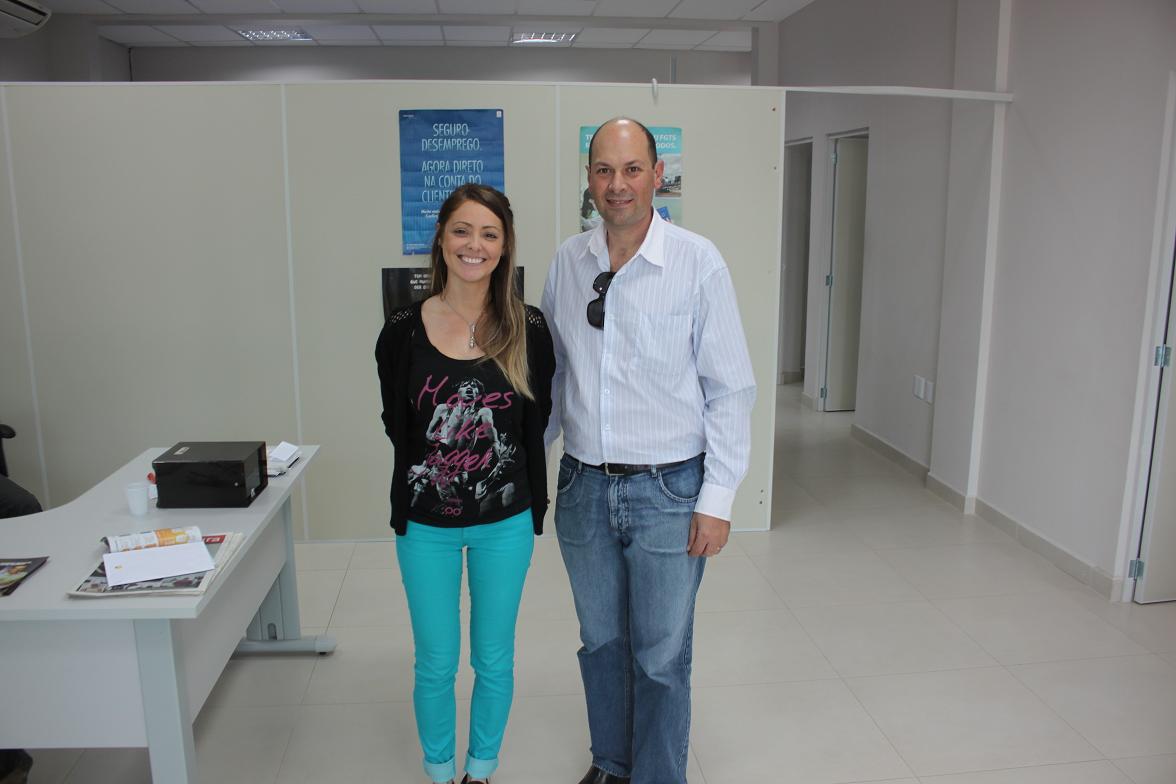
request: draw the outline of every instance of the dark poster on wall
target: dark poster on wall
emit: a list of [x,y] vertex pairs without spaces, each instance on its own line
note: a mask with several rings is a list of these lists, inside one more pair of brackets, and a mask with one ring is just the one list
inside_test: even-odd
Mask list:
[[[394,310],[427,298],[431,290],[431,271],[429,267],[417,267],[413,268],[382,268],[381,275],[384,315],[385,321]],[[521,298],[523,293],[524,269],[520,266],[516,268],[515,288]]]

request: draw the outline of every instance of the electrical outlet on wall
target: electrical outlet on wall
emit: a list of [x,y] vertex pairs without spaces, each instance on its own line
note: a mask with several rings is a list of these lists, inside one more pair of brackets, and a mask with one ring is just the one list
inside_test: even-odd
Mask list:
[[934,391],[935,383],[929,380],[926,380],[924,386],[924,394],[922,399],[929,403],[933,403],[934,397]]
[[916,374],[914,377],[913,393],[916,398],[923,399],[925,395],[926,379]]

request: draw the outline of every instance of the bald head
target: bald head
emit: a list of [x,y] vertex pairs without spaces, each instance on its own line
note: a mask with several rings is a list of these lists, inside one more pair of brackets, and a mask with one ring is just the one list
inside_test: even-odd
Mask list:
[[589,151],[589,164],[594,160],[594,148],[597,138],[603,132],[609,133],[618,132],[638,132],[643,134],[647,142],[651,167],[657,162],[656,142],[652,134],[645,125],[634,119],[622,116],[608,120],[597,129],[590,140]]

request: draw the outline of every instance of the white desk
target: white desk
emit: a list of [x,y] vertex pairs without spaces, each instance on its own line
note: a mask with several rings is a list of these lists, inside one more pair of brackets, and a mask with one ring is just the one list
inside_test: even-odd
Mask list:
[[[73,502],[30,517],[0,520],[0,553],[5,557],[50,556],[47,563],[0,603],[0,748],[148,746],[153,780],[159,784],[196,784],[192,722],[248,628],[251,638],[275,638],[261,645],[328,653],[335,645],[328,637],[301,639],[295,583],[290,497],[294,486],[318,448],[304,445],[302,458],[284,477],[270,478],[268,487],[245,509],[154,509],[139,519],[128,514],[124,493],[126,483],[143,479],[164,448],[148,450]],[[238,531],[247,535],[240,550],[201,596],[73,598],[67,596],[92,570],[103,552],[102,535],[189,525],[199,526],[203,533]]]

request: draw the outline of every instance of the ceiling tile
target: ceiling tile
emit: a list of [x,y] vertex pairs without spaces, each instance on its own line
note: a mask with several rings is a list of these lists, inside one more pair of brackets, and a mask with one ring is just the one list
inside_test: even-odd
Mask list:
[[598,0],[594,15],[604,17],[640,17],[657,18],[664,17],[678,4],[679,0]]
[[631,28],[601,28],[591,27],[583,29],[577,38],[576,44],[586,43],[595,44],[618,44],[633,45],[648,33],[649,29]]
[[187,0],[194,6],[203,13],[212,14],[226,14],[255,13],[274,14],[279,10],[268,0]]
[[287,13],[327,14],[334,13],[358,13],[359,9],[354,0],[273,0],[274,4]]
[[389,14],[437,14],[438,10],[435,0],[356,0],[357,4],[364,13]]
[[734,30],[732,31],[721,31],[705,41],[699,46],[708,48],[715,47],[733,48],[746,51],[750,51],[752,44],[751,30]]
[[810,4],[814,0],[766,0],[760,5],[754,8],[742,18],[745,20],[766,21],[781,21],[802,8]]
[[229,47],[252,46],[252,43],[244,39],[239,39],[238,41],[208,42],[191,42],[191,47]]
[[319,46],[328,47],[334,46],[371,47],[379,47],[383,45],[378,39],[373,38],[370,40],[328,40],[316,39]]
[[203,43],[216,42],[233,42],[245,40],[238,33],[223,26],[209,25],[156,25],[157,29],[177,39],[190,43],[199,42]]
[[691,48],[714,36],[716,31],[669,29],[653,29],[637,44],[639,48]]
[[144,25],[104,25],[97,28],[99,35],[119,43],[127,44],[182,45],[180,41],[152,27]]
[[668,16],[674,18],[734,20],[740,20],[743,15],[760,4],[760,0],[723,0],[723,2],[714,2],[714,0],[683,0]]
[[160,15],[165,14],[193,14],[198,13],[196,8],[183,0],[110,0],[110,5],[124,12],[134,14]]
[[449,42],[479,41],[494,42],[501,42],[504,46],[509,40],[511,31],[510,27],[474,26],[464,26],[444,25],[443,29],[445,40]]
[[117,14],[121,12],[101,0],[47,0],[41,0],[42,4],[55,13],[64,14]]
[[299,26],[305,30],[317,41],[323,43],[328,41],[335,43],[342,41],[352,41],[359,43],[366,41],[378,41],[377,37],[370,27],[366,25],[331,25],[315,23],[305,23]]
[[373,25],[372,29],[379,38],[384,41],[408,42],[415,41],[433,42],[440,43],[444,41],[440,25]]
[[573,48],[613,49],[630,49],[635,47],[630,43],[608,43],[604,42],[588,43],[581,43],[578,39],[572,43]]
[[517,0],[517,13],[521,15],[533,15],[538,16],[553,15],[588,16],[592,14],[596,5],[596,0]]
[[504,41],[500,42],[490,41],[462,40],[464,41],[449,41],[446,45],[450,47],[504,47],[508,46],[508,42]]
[[515,0],[437,0],[440,11],[444,14],[508,15],[513,14],[515,10]]
[[381,41],[382,45],[389,47],[403,47],[426,46],[445,46],[444,41],[440,41],[422,40],[418,41],[404,40],[391,40],[387,41]]

